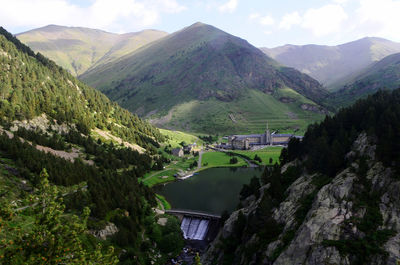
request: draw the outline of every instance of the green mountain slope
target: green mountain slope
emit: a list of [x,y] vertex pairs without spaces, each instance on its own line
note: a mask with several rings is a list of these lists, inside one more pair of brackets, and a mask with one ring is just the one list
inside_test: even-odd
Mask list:
[[162,139],[161,135],[157,129],[120,107],[98,91],[80,82],[70,74],[40,54],[35,55],[30,49],[21,43],[1,27],[0,32],[0,114],[2,123],[9,123],[16,120],[30,119],[45,114],[61,123],[65,122],[73,124],[82,132],[86,134],[96,127],[108,130],[116,136],[145,147],[156,139]]
[[344,86],[344,87],[333,94],[328,99],[330,103],[336,106],[346,106],[352,104],[358,99],[374,93],[380,89],[387,89],[392,90],[400,87],[400,53],[390,55],[377,62],[353,79],[353,81]]
[[[122,264],[164,264],[182,250],[183,242],[178,220],[173,217],[167,217],[165,226],[157,225],[157,217],[152,209],[158,206],[152,190],[138,181],[154,167],[163,167],[164,158],[157,154],[155,148],[164,138],[157,129],[111,101],[100,92],[83,84],[66,71],[42,55],[34,52],[5,30],[0,28],[0,239],[0,264],[39,264],[45,262],[51,264],[88,264],[92,262],[99,264],[115,264],[112,260],[119,259]],[[109,139],[118,136],[130,145],[117,144]],[[146,148],[146,152],[139,152],[133,147],[135,143]],[[108,257],[108,247],[114,250],[112,257]]]
[[[320,108],[315,102],[321,101],[327,93],[316,80],[291,68],[283,67],[244,40],[233,36],[214,27],[200,23],[191,26],[167,36],[115,62],[94,68],[79,77],[87,83],[94,86],[124,107],[142,116],[151,118],[160,126],[199,132],[213,133],[220,132],[240,132],[252,130],[251,126],[258,126],[257,130],[264,129],[266,120],[276,120],[277,129],[285,129],[296,123],[301,127],[308,122],[321,118]],[[310,112],[301,108],[313,108],[317,112]]]
[[270,49],[268,48],[261,48],[261,50],[282,64],[295,68],[304,73],[308,74],[319,81],[329,89],[335,90],[340,88],[345,84],[348,79],[362,71],[371,64],[391,54],[400,52],[400,43],[394,42],[380,38],[372,38],[368,37],[362,39],[336,46],[310,45],[299,46],[293,45],[287,45]]
[[134,33],[119,34],[111,33],[99,30],[79,27],[69,27],[50,25],[45,27],[18,34],[17,37],[36,52],[40,52],[66,69],[76,76],[81,74],[91,67],[112,61],[132,52],[137,49],[168,34],[164,32],[153,30],[146,30]]

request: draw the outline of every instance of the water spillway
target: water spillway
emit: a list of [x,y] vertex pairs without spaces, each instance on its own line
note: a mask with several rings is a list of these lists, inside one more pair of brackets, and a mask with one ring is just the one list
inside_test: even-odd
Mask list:
[[185,240],[186,239],[197,240],[204,240],[208,231],[209,220],[191,217],[187,217],[185,216],[182,221],[181,225],[181,229],[184,235]]
[[184,238],[189,241],[206,242],[210,242],[214,239],[218,232],[220,228],[220,222],[221,216],[210,213],[201,212],[188,210],[174,209],[166,210],[165,213],[176,216],[180,220],[181,224],[181,229],[183,233]]

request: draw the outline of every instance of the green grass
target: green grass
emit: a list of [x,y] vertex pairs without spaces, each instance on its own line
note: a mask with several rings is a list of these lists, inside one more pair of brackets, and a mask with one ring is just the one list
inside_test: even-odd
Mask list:
[[269,147],[259,150],[255,151],[241,150],[234,150],[231,152],[243,155],[250,158],[250,159],[254,159],[255,155],[257,155],[261,158],[262,162],[261,164],[264,165],[270,165],[269,160],[271,157],[273,160],[272,164],[276,163],[274,162],[279,162],[279,157],[283,148],[282,147],[272,146],[274,147]]
[[174,181],[175,179],[174,175],[181,172],[187,172],[191,170],[189,168],[193,161],[198,160],[198,157],[192,157],[192,158],[180,160],[178,161],[172,161],[165,169],[157,171],[152,171],[144,175],[140,180],[144,184],[147,186],[151,187],[158,184]]
[[168,170],[160,171],[157,173],[151,172],[145,175],[141,180],[142,181],[144,185],[151,187],[158,184],[167,182],[174,181],[175,179],[174,175],[179,171],[175,169],[166,169]]
[[203,141],[196,136],[186,133],[179,131],[175,131],[163,129],[160,129],[160,131],[163,135],[167,136],[167,139],[166,144],[170,144],[173,147],[179,147],[181,142],[186,142],[184,143],[191,144],[196,143],[198,147],[199,146],[203,145]]
[[170,204],[166,199],[165,197],[159,194],[156,194],[156,196],[159,201],[162,205],[165,210],[169,210],[171,209],[171,205]]
[[80,28],[81,29],[56,26],[58,32],[43,30],[39,29],[31,31],[18,35],[18,39],[32,48],[35,52],[39,52],[43,54],[47,57],[53,60],[59,65],[70,71],[73,75],[80,75],[90,68],[96,65],[100,65],[117,59],[134,51],[142,46],[147,44],[165,35],[166,33],[155,31],[143,31],[137,34],[129,36],[128,35],[122,36],[118,34],[108,33],[96,30]]
[[223,152],[216,152],[212,151],[214,152],[207,152],[203,154],[202,159],[202,169],[214,167],[234,167],[247,166],[247,164],[242,158],[238,157],[237,156],[238,162],[239,163],[234,164],[230,164],[230,160],[232,157],[227,154]]
[[[216,133],[228,135],[242,133],[260,133],[264,131],[267,121],[271,130],[281,132],[292,132],[296,130],[300,134],[304,132],[309,124],[313,122],[322,120],[325,115],[303,110],[299,106],[304,103],[312,104],[312,102],[289,88],[284,88],[275,97],[255,90],[250,90],[248,94],[240,99],[233,102],[222,102],[215,99],[204,101],[192,100],[174,107],[172,113],[171,119],[167,125],[171,127],[194,133],[203,133],[215,135]],[[282,96],[294,98],[296,102],[288,103],[282,103],[276,97]],[[234,121],[230,118],[233,117]]]
[[[175,179],[174,175],[178,173],[184,174],[188,174],[191,172],[199,171],[197,167],[192,169],[189,168],[193,161],[198,161],[198,157],[192,157],[188,159],[184,159],[177,161],[172,161],[165,169],[157,171],[152,171],[144,175],[144,177],[138,180],[147,186],[151,187],[158,184],[174,181]],[[238,163],[234,164],[230,164],[231,156],[225,153],[221,152],[216,152],[212,151],[203,153],[202,160],[202,165],[200,170],[202,170],[214,167],[236,167],[247,166],[247,162],[237,155]]]

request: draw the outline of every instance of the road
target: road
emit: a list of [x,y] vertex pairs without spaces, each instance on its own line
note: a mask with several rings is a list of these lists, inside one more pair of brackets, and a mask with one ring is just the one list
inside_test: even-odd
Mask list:
[[203,150],[202,148],[199,152],[198,167],[196,168],[200,169],[202,164],[201,165],[202,161]]

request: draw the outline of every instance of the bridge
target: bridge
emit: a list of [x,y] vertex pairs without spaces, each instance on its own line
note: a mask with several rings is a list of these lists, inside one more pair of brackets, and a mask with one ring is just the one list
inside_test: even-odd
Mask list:
[[165,213],[168,214],[176,216],[180,219],[183,219],[183,217],[190,217],[204,219],[218,220],[222,217],[219,215],[217,215],[199,211],[186,210],[182,209],[172,209],[170,210],[166,210]]

